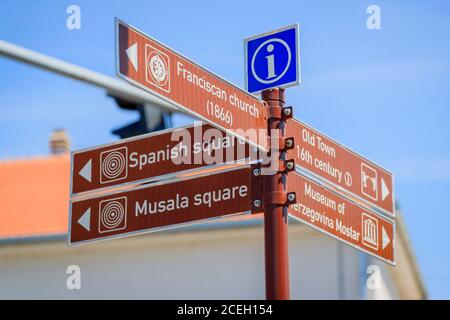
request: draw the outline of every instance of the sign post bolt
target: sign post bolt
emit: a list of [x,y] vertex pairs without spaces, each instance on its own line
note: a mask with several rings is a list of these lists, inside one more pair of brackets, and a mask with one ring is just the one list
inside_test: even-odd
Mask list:
[[292,109],[290,108],[284,108],[283,110],[283,114],[286,116],[290,116],[292,112]]
[[290,193],[289,195],[288,193],[288,201],[292,202],[296,199],[296,195],[294,193]]
[[[264,206],[264,231],[265,253],[265,274],[266,296],[266,300],[285,300],[289,299],[289,270],[288,247],[288,240],[287,207],[276,204],[276,200]],[[262,99],[267,102],[269,114],[275,115],[277,110],[284,107],[285,101],[284,89],[267,89],[262,92]],[[266,175],[263,177],[264,185],[264,193],[273,195],[285,192],[285,185],[283,181],[283,172],[279,172],[272,175]],[[268,118],[268,134],[270,138],[272,133],[278,132],[279,138],[283,139],[284,136],[283,129],[285,121],[281,115]],[[285,116],[290,116],[292,111],[289,107],[282,111]],[[279,161],[278,166],[283,167],[283,161],[279,155],[278,159],[273,161]],[[288,115],[284,114],[286,109],[288,109]],[[278,150],[271,150],[271,153],[280,151]]]
[[286,148],[291,148],[294,144],[294,142],[292,138],[289,138],[288,140],[287,138],[285,144]]
[[292,162],[288,162],[286,163],[286,167],[288,170],[292,170],[294,166],[294,163]]

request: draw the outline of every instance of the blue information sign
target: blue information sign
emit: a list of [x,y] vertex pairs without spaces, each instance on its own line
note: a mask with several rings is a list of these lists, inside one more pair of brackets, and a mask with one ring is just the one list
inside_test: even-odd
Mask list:
[[247,91],[254,93],[259,92],[266,89],[279,87],[283,88],[300,84],[299,41],[299,25],[296,24],[274,31],[251,37],[244,40],[245,58],[245,82]]

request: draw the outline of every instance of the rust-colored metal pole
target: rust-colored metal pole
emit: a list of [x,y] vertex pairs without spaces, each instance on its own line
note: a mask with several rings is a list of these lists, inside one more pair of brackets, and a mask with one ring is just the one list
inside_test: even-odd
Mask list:
[[[266,300],[285,300],[289,299],[289,269],[288,246],[288,235],[287,212],[283,206],[273,204],[269,205],[265,205],[264,213],[265,263],[265,273],[266,295]],[[283,173],[276,173],[275,175],[264,175],[264,193],[276,194],[281,192],[285,192],[285,186],[283,180]],[[262,92],[262,99],[268,103],[268,108],[277,108],[284,107],[285,101],[284,89],[270,89]],[[284,120],[279,117],[270,117],[268,122],[269,137],[274,130],[278,130],[280,139],[284,137],[284,130],[282,130]],[[279,163],[279,169],[283,166],[282,159],[278,159]],[[269,113],[273,114],[271,109]]]

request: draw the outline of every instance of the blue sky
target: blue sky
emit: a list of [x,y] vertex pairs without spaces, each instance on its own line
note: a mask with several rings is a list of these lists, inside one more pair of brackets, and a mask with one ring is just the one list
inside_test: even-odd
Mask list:
[[[114,41],[113,18],[117,16],[238,85],[244,88],[243,38],[297,22],[301,25],[301,50],[302,84],[287,90],[287,102],[295,107],[295,116],[395,173],[395,189],[416,255],[431,298],[450,298],[450,213],[446,200],[450,193],[450,87],[450,3],[446,1],[278,1],[274,4],[268,1],[227,1],[221,5],[208,1],[84,1],[43,1],[6,0],[0,2],[0,39],[8,41],[114,77]],[[53,128],[68,128],[72,137],[74,150],[116,140],[110,131],[136,119],[136,114],[120,110],[101,90],[8,60],[0,57],[0,160],[48,154],[48,136]],[[366,7],[376,3],[381,9],[382,29],[370,31],[366,27]],[[81,7],[81,30],[67,30],[66,25],[66,9],[72,3]],[[185,117],[176,117],[175,126],[191,121]]]

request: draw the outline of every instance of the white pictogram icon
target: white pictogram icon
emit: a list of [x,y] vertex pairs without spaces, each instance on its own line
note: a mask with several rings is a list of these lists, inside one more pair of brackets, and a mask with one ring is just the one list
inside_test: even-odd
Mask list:
[[347,187],[351,187],[352,185],[352,177],[350,173],[348,172],[347,171],[344,175],[344,180]]
[[378,186],[377,182],[378,182],[376,170],[367,165],[363,163],[362,162],[361,169],[361,190],[363,194],[372,199],[376,201],[378,200]]
[[99,220],[98,229],[99,233],[103,233],[121,230],[126,228],[127,213],[127,197],[120,197],[101,201],[99,205]]
[[362,243],[366,246],[375,250],[378,250],[378,222],[376,219],[365,213],[363,213],[362,216]]
[[102,152],[100,155],[100,182],[103,184],[124,179],[127,178],[128,168],[128,161],[127,163],[128,155],[128,151],[126,146]]
[[147,44],[145,48],[146,66],[146,81],[151,84],[167,92],[170,92],[170,62],[169,58],[166,54],[155,48]]
[[[253,75],[258,82],[265,84],[270,84],[275,82],[282,78],[288,70],[291,62],[291,58],[292,54],[288,44],[283,40],[278,38],[274,38],[266,41],[261,44],[256,50],[253,55],[251,63],[251,70]],[[274,43],[280,43],[285,48],[287,55],[287,60],[284,68],[282,72],[278,75],[276,74],[275,69],[275,63],[274,54],[270,54],[274,52]],[[265,50],[269,54],[265,56],[267,63],[267,76],[264,80],[259,76],[255,70],[255,62],[258,54],[261,50]]]
[[[275,77],[276,77],[275,68],[274,54],[271,54],[267,56],[266,55],[268,73],[267,78],[268,79]],[[274,49],[274,45],[273,44],[269,44],[266,49],[268,53],[272,53]]]

